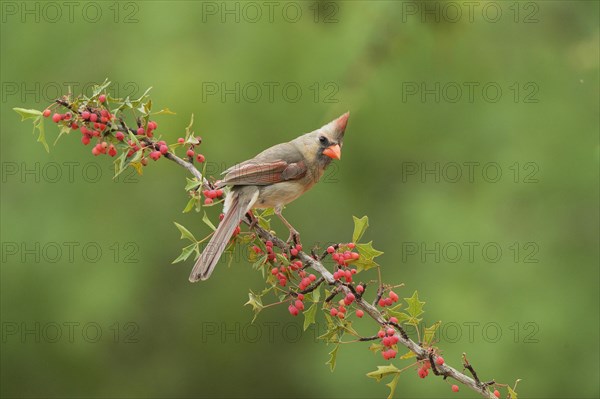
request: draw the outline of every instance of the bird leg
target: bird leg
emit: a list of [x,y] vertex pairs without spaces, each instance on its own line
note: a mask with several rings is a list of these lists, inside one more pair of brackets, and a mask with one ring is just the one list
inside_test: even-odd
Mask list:
[[249,222],[249,229],[251,230],[258,224],[258,220],[253,214],[252,210],[249,210],[246,215],[247,218]]
[[287,241],[288,243],[292,242],[296,244],[300,244],[300,235],[296,229],[284,218],[281,212],[282,211],[281,207],[274,207],[274,212],[281,220],[286,226],[289,229],[290,235]]

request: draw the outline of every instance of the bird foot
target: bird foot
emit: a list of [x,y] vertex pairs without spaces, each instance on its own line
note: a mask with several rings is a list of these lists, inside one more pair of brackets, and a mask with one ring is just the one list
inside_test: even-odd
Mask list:
[[252,230],[258,223],[258,218],[256,218],[253,214],[251,210],[246,214],[246,216],[250,222],[249,226],[249,230]]
[[300,234],[295,230],[290,230],[290,235],[287,241],[287,244],[294,246],[298,244],[300,244]]

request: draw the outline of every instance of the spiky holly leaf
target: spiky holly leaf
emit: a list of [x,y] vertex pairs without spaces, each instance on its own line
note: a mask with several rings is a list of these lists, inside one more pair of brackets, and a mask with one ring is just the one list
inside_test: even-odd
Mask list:
[[439,321],[435,323],[430,327],[426,327],[424,330],[423,339],[423,344],[426,345],[430,345],[434,337],[437,330],[441,324],[441,321]]
[[401,360],[404,360],[409,359],[417,356],[416,355],[414,352],[410,351],[408,351],[408,352],[401,356],[400,357]]
[[208,217],[206,213],[205,211],[202,220],[206,225],[214,231],[217,229]]
[[317,308],[317,304],[313,303],[307,310],[303,312],[304,318],[304,322],[303,327],[304,331],[306,331],[310,325],[315,323],[316,314]]
[[384,377],[399,374],[400,372],[401,371],[392,364],[389,365],[385,366],[377,366],[377,370],[370,372],[366,374],[368,377],[376,379],[379,383]]
[[509,386],[507,386],[508,391],[510,399],[518,399],[518,396],[516,391],[514,390]]
[[408,309],[407,310],[409,314],[413,319],[417,319],[418,317],[424,313],[423,308],[425,302],[419,301],[418,293],[416,290],[410,298],[404,298],[408,305]]
[[252,320],[252,324],[256,319],[258,314],[264,307],[262,303],[261,296],[256,294],[251,291],[249,293],[249,300],[244,305],[251,305],[254,313],[254,316]]
[[367,229],[369,225],[367,216],[364,216],[360,219],[354,216],[353,215],[354,225],[354,229],[352,237],[352,242],[354,243],[358,243]]
[[195,250],[199,255],[199,250],[198,245],[197,243],[193,243],[183,248],[181,254],[171,263],[173,264],[186,260]]
[[365,244],[356,244],[356,248],[360,254],[360,258],[351,263],[356,266],[358,271],[368,270],[379,265],[373,260],[384,253],[373,248],[372,241]]
[[387,399],[392,399],[394,395],[395,391],[400,375],[400,373],[398,373],[386,386],[390,388],[390,394],[389,394]]
[[174,223],[178,229],[181,233],[181,235],[180,239],[187,239],[195,243],[198,241],[194,236],[188,229],[181,225],[175,222]]
[[382,351],[385,347],[381,344],[376,343],[372,343],[369,347],[368,349],[373,352],[376,353],[378,353]]
[[333,372],[335,368],[336,364],[337,357],[337,353],[339,348],[339,344],[337,344],[334,349],[330,352],[329,353],[330,356],[328,361],[325,363],[328,364],[330,366],[330,370]]

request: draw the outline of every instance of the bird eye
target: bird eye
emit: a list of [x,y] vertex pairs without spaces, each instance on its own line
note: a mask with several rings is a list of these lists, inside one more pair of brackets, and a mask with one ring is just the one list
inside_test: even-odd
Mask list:
[[320,143],[323,144],[327,144],[328,142],[327,138],[323,136],[320,136],[319,139]]

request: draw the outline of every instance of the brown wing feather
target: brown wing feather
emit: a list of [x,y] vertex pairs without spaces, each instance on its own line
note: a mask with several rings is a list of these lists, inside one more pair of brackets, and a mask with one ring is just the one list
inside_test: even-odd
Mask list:
[[290,180],[298,179],[302,177],[306,174],[307,169],[304,161],[289,164],[281,159],[273,162],[249,162],[232,167],[227,173],[224,178],[219,184],[220,186],[231,185],[267,185]]

